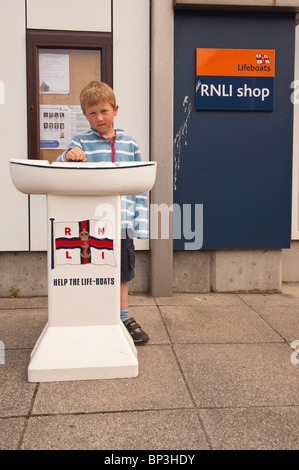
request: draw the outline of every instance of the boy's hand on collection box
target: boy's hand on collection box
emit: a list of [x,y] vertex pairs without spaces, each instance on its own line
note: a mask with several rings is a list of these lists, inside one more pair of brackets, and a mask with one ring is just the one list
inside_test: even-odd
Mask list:
[[80,161],[84,162],[88,160],[87,159],[84,152],[81,148],[77,147],[74,147],[68,151],[66,155],[66,159],[69,161]]

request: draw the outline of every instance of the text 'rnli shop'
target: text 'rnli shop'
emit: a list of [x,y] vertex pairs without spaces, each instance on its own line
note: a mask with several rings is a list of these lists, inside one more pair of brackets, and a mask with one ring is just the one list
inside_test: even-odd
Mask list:
[[197,48],[196,53],[196,106],[197,110],[233,110],[272,111],[274,103],[275,52],[275,50],[243,49],[227,49]]

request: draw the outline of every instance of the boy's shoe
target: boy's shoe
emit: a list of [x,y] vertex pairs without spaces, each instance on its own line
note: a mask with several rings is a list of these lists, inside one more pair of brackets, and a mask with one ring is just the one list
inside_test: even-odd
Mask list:
[[124,321],[124,325],[125,325],[133,340],[136,345],[141,344],[139,345],[144,344],[148,342],[149,340],[149,336],[141,329],[140,325],[136,322],[134,318],[128,318],[130,319]]

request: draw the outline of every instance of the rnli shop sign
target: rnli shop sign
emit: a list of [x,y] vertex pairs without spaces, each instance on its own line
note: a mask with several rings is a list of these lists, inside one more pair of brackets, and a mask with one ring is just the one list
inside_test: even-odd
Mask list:
[[275,56],[275,50],[251,49],[227,49],[197,48],[196,53],[196,106],[197,110],[233,110],[272,111],[274,98]]

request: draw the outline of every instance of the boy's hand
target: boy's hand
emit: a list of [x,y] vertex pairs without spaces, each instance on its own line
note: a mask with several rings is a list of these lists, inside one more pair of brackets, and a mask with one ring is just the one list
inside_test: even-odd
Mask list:
[[66,155],[66,159],[69,161],[80,161],[84,162],[88,160],[87,159],[84,152],[81,148],[77,147],[74,147],[68,151]]

